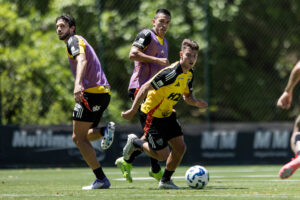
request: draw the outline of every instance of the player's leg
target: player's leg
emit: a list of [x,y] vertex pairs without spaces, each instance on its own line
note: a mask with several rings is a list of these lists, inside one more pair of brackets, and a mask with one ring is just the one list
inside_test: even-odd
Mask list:
[[149,155],[150,156],[158,160],[166,160],[170,152],[168,147],[167,146],[167,142],[164,143],[164,147],[162,147],[163,149],[157,151],[149,146],[149,143],[143,140],[139,139],[136,135],[132,134],[131,133],[128,137],[127,142],[123,150],[123,154],[124,156],[117,159],[115,163],[121,170],[124,178],[129,182],[132,182],[131,173],[132,164],[126,162],[125,159],[128,159],[134,152],[139,151],[143,151]]
[[92,124],[92,122],[87,122],[77,121],[73,120],[73,133],[72,137],[73,141],[76,145],[80,151],[83,157],[89,166],[90,168],[95,169],[99,167],[100,165],[96,158],[96,154],[94,149],[91,144],[87,138],[87,133]]
[[171,179],[171,177],[181,162],[181,161],[186,150],[186,144],[185,146],[182,130],[180,125],[176,117],[176,113],[174,111],[171,116],[167,118],[167,122],[163,126],[162,124],[160,132],[161,131],[165,133],[165,136],[168,141],[168,142],[172,149],[172,151],[169,155],[166,162],[166,167],[159,185],[160,188],[164,188],[179,189],[179,187],[174,184]]
[[[154,178],[155,180],[160,181],[161,178],[163,174],[163,171],[162,171],[157,159],[156,159],[152,157],[150,157],[150,161],[151,167],[149,171],[149,176]],[[137,151],[133,152],[132,156],[130,156],[130,158],[133,157],[135,158],[137,154],[136,153],[136,152],[140,152],[141,154],[141,151]],[[144,135],[141,137],[141,141],[142,140],[146,141],[146,137]],[[131,159],[130,160],[131,162]]]
[[72,138],[74,142],[80,151],[84,159],[89,166],[93,171],[94,172],[97,179],[91,186],[85,187],[82,189],[92,189],[109,188],[110,184],[103,171],[101,166],[96,157],[96,152],[87,138],[87,133],[89,129],[92,124],[92,122],[88,122],[76,121],[74,119],[73,124],[73,134]]
[[295,122],[293,131],[290,142],[291,148],[295,155],[295,158],[294,158],[280,169],[279,174],[280,178],[285,179],[290,177],[300,166],[300,116],[298,116]]
[[[83,189],[102,189],[110,187],[110,183],[104,173],[100,164],[97,159],[95,150],[92,146],[88,138],[88,134],[91,129],[97,126],[101,118],[103,112],[109,104],[110,96],[107,94],[98,94],[84,93],[84,97],[87,101],[90,108],[93,108],[92,111],[86,107],[83,103],[79,104],[76,104],[73,113],[73,140],[79,149],[84,159],[89,166],[93,171],[97,179],[89,186],[83,187]],[[100,108],[102,109],[95,109]]]
[[[142,153],[142,152],[138,150],[134,150],[131,152],[126,152],[127,156],[120,157],[115,161],[115,165],[120,169],[124,178],[130,183],[132,182],[132,178],[131,174],[132,164],[136,157]],[[135,95],[136,89],[133,89],[129,90],[129,97],[133,100]],[[142,128],[144,127],[146,118],[141,116],[141,112],[139,109],[140,118],[140,122],[142,126]],[[127,145],[127,150],[129,146],[128,145],[131,145],[129,139],[130,138],[129,136],[127,143],[129,143],[125,145]]]
[[159,183],[159,188],[164,189],[179,189],[179,187],[174,184],[171,179],[171,177],[181,162],[181,161],[186,150],[186,147],[183,138],[183,136],[179,136],[174,138],[173,138],[170,140],[169,141],[170,147],[171,145],[172,150],[167,159],[166,163],[166,167],[162,177]]
[[[161,178],[163,173],[159,164],[159,161],[156,159],[152,157],[150,157],[150,161],[151,167],[148,174],[149,174],[149,176],[154,178],[158,181],[160,181]],[[140,111],[139,110],[139,115],[140,121],[142,125],[143,128],[145,128],[145,124],[147,119],[147,115]],[[146,137],[144,134],[141,138],[142,140],[147,141]]]
[[102,138],[105,135],[103,135],[105,127],[100,127],[102,128],[90,128],[88,131],[88,133],[87,137],[89,141],[96,141]]

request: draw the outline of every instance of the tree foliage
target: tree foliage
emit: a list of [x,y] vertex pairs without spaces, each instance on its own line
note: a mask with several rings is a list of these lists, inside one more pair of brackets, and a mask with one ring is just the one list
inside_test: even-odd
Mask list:
[[[196,96],[205,98],[204,56],[203,52],[209,45],[210,89],[210,109],[212,120],[217,121],[267,121],[289,119],[300,109],[296,106],[289,112],[278,112],[275,107],[276,100],[280,95],[286,83],[289,72],[298,59],[300,42],[298,35],[300,28],[296,25],[300,18],[300,2],[295,0],[254,1],[248,0],[190,0],[174,1],[168,0],[124,1],[112,0],[108,1],[92,0],[81,1],[69,0],[62,1],[56,0],[0,0],[0,59],[1,111],[3,124],[70,124],[72,110],[74,102],[72,93],[74,80],[68,65],[65,44],[58,39],[55,32],[55,18],[62,13],[71,13],[77,21],[77,34],[83,35],[97,52],[112,88],[112,100],[104,118],[122,123],[126,122],[120,118],[120,112],[130,106],[131,102],[127,96],[127,88],[133,68],[133,62],[129,60],[128,55],[132,43],[138,32],[144,28],[152,28],[151,21],[157,8],[166,8],[170,10],[172,15],[171,25],[166,37],[169,44],[169,59],[172,63],[178,60],[181,41],[185,38],[190,38],[198,42],[201,49],[195,71],[194,91]],[[205,113],[201,110],[188,106],[181,102],[176,108],[183,122],[199,122],[205,120]],[[208,12],[205,11],[205,3],[208,3]],[[205,36],[207,30],[209,42]]]

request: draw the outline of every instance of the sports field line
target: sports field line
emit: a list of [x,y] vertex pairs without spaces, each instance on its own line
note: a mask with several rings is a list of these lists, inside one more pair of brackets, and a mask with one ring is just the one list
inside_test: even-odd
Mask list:
[[[239,176],[233,175],[235,176],[210,176],[211,179],[218,178],[216,179],[220,179],[221,177],[222,181],[226,181],[226,179],[222,179],[222,178],[261,178],[272,177],[277,179],[275,179],[269,180],[271,179],[265,180],[256,180],[258,179],[252,180],[235,180],[235,182],[241,182],[248,181],[255,182],[270,181],[277,182],[275,181],[288,182],[300,182],[300,180],[288,179],[290,180],[283,180],[279,179],[277,175],[243,175]],[[151,177],[133,177],[133,180],[139,181],[150,180],[155,180]],[[182,176],[175,176],[171,178],[174,179],[183,179],[186,177]],[[116,178],[112,180],[121,181],[126,181],[126,179],[124,178]],[[231,179],[228,181],[232,181]]]

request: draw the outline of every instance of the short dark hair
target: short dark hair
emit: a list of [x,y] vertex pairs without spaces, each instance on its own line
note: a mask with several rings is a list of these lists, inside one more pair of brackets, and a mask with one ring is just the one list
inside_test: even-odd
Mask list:
[[74,32],[75,34],[76,26],[76,22],[75,20],[71,15],[67,14],[64,14],[60,15],[60,16],[56,18],[56,24],[57,22],[57,21],[61,19],[67,22],[68,23],[70,28],[73,26],[75,27]]
[[158,14],[163,14],[168,15],[171,19],[171,13],[166,9],[159,9],[156,11],[155,18],[156,18]]
[[181,45],[181,49],[182,51],[188,47],[192,49],[193,50],[197,50],[198,52],[199,48],[199,44],[198,46],[197,42],[194,41],[189,39],[184,39]]

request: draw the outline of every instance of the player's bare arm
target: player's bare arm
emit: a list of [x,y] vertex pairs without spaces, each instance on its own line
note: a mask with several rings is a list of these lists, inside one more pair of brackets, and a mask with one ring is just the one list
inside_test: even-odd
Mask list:
[[292,93],[295,86],[296,86],[300,79],[300,60],[293,69],[290,75],[288,83],[285,89],[286,92],[291,93]]
[[77,64],[76,71],[76,75],[74,87],[74,96],[75,102],[79,103],[81,102],[83,97],[82,95],[83,87],[82,82],[85,72],[87,64],[86,55],[81,53],[82,54],[77,55],[76,58]]
[[122,117],[127,120],[131,120],[135,114],[138,110],[139,107],[142,103],[146,97],[149,90],[152,90],[153,88],[151,84],[151,81],[149,81],[143,85],[138,92],[133,103],[131,108],[130,109],[126,111],[121,113]]
[[292,102],[293,92],[294,87],[296,86],[300,79],[300,62],[298,62],[293,69],[291,73],[286,87],[285,90],[279,99],[277,103],[277,106],[282,108],[285,109],[289,109],[291,105]]
[[141,62],[150,63],[156,63],[164,66],[168,66],[170,64],[168,59],[166,58],[159,58],[152,56],[146,55],[143,51],[143,50],[135,46],[132,46],[129,54],[129,58],[132,60]]
[[183,98],[186,103],[193,106],[200,108],[205,108],[205,110],[208,106],[207,102],[201,99],[196,99],[192,93],[183,93]]

